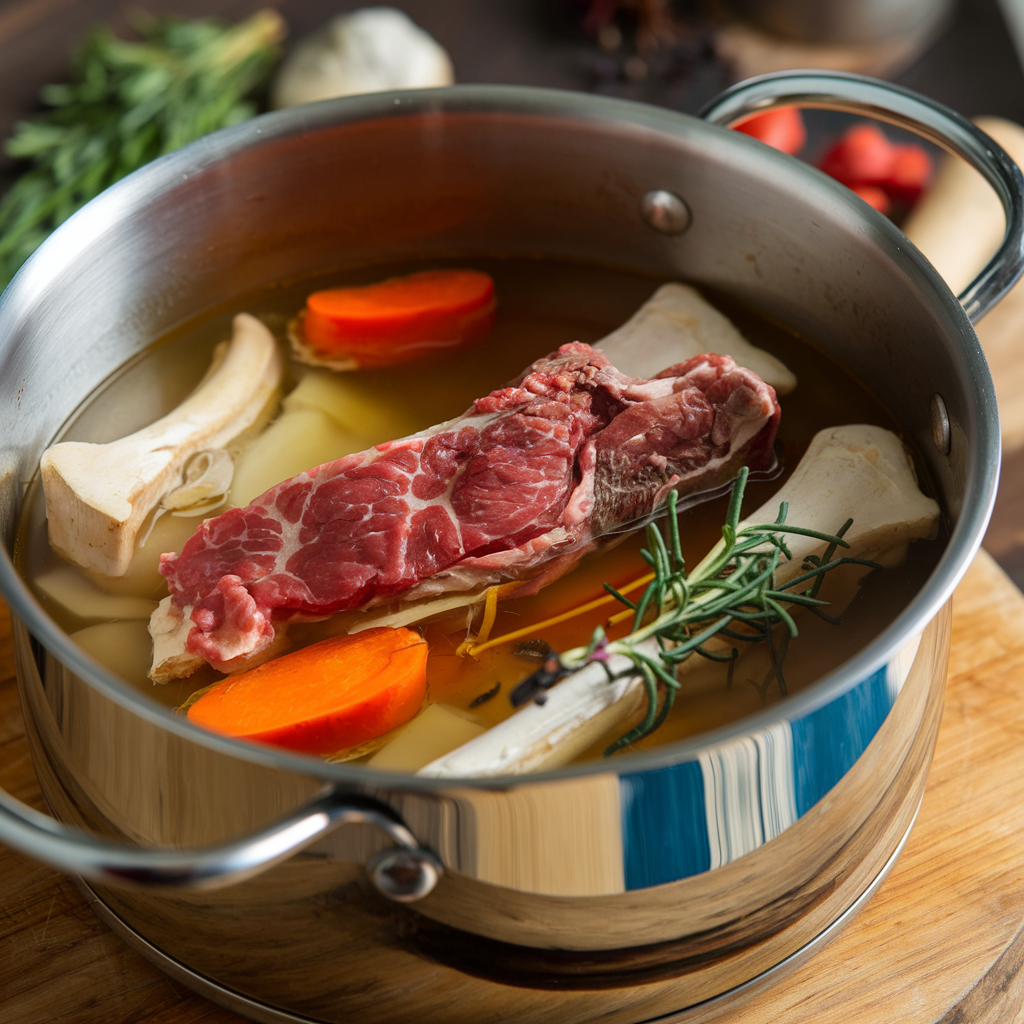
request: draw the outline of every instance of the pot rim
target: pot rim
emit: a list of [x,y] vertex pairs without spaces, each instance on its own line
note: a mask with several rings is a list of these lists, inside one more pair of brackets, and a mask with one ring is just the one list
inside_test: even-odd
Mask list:
[[340,763],[222,736],[199,727],[149,698],[87,655],[49,617],[18,572],[6,547],[0,560],[0,591],[17,617],[58,660],[94,688],[128,710],[185,739],[243,760],[322,779],[325,784],[354,784],[363,788],[427,792],[467,786],[495,789],[604,773],[624,774],[666,768],[783,719],[797,719],[836,699],[886,663],[946,603],[980,545],[995,500],[1001,448],[994,385],[978,339],[962,306],[930,263],[896,226],[841,185],[814,168],[740,133],[721,128],[686,114],[635,102],[568,91],[518,86],[474,85],[358,95],[269,113],[212,134],[135,171],[96,197],[56,230],[30,258],[0,298],[0,324],[8,307],[31,305],[32,295],[44,289],[55,270],[75,259],[100,228],[144,207],[150,196],[237,153],[263,143],[370,119],[475,113],[517,114],[615,125],[680,138],[695,129],[718,133],[721,144],[743,147],[780,173],[802,177],[810,200],[816,195],[846,207],[845,214],[862,221],[866,232],[885,241],[893,258],[906,260],[917,285],[925,284],[955,326],[964,347],[959,354],[976,399],[964,429],[969,443],[963,503],[945,549],[928,580],[903,611],[862,650],[808,688],[717,729],[652,750],[526,775],[437,779]]

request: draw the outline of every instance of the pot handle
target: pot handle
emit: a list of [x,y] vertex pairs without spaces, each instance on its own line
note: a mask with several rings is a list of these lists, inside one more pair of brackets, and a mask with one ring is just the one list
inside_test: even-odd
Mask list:
[[421,846],[398,816],[382,803],[366,798],[331,790],[263,830],[222,845],[190,850],[169,850],[136,848],[104,840],[78,829],[67,827],[27,806],[0,789],[0,840],[30,857],[68,873],[117,887],[165,886],[198,889],[220,888],[247,879],[285,860],[339,826],[351,823],[366,823],[383,830],[398,846],[377,853],[366,865],[372,882],[383,895],[399,902],[412,902],[429,894],[445,871],[437,856]]
[[816,108],[862,114],[908,129],[967,161],[989,181],[1002,202],[1007,227],[1000,247],[984,269],[958,297],[972,323],[976,323],[1007,293],[1024,271],[1024,182],[1020,169],[996,142],[959,114],[944,105],[902,87],[855,74],[832,72],[795,71],[767,74],[738,83],[710,102],[699,114],[708,122],[726,127],[752,115],[780,107]]

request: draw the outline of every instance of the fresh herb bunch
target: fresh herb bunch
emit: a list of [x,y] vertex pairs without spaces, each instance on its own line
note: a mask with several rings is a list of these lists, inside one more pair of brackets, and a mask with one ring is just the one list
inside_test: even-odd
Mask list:
[[[817,597],[825,573],[841,565],[854,564],[877,568],[877,563],[853,557],[835,557],[837,549],[850,547],[843,537],[854,521],[848,520],[834,535],[787,524],[788,504],[782,502],[775,523],[739,528],[740,511],[748,475],[746,466],[740,472],[732,494],[720,543],[688,574],[681,548],[675,492],[668,495],[668,543],[655,523],[646,527],[650,549],[640,553],[654,571],[654,578],[635,604],[607,583],[604,589],[634,612],[632,633],[622,639],[609,642],[603,628],[597,627],[589,644],[548,658],[542,668],[518,685],[511,698],[516,705],[532,700],[564,676],[594,661],[606,664],[612,655],[624,655],[633,665],[613,678],[639,673],[646,689],[647,705],[644,720],[604,751],[606,757],[658,730],[669,713],[680,685],[675,675],[678,664],[695,654],[717,661],[733,661],[740,652],[736,646],[727,651],[710,651],[705,645],[716,635],[740,642],[770,644],[773,674],[783,694],[787,692],[781,665],[790,639],[798,636],[798,628],[786,605],[802,606],[835,624],[821,609],[825,602]],[[801,575],[783,584],[776,584],[776,573],[782,559],[793,559],[784,537],[789,533],[813,537],[829,545],[823,556],[808,556],[801,565]],[[785,625],[782,643],[776,648],[773,632],[778,625]],[[659,708],[659,683],[665,691]]]
[[71,83],[43,87],[40,99],[51,109],[33,120],[20,122],[4,148],[8,156],[31,163],[0,202],[0,290],[51,231],[102,190],[144,164],[220,128],[245,120],[257,112],[254,104],[248,97],[262,84],[277,60],[285,25],[278,14],[267,9],[232,27],[214,21],[139,16],[133,24],[142,41],[130,42],[116,38],[107,27],[99,27],[89,35],[75,59]]

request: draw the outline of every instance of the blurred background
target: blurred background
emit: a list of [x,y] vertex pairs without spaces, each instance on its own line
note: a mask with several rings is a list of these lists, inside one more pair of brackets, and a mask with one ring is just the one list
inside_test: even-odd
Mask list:
[[[450,55],[456,81],[468,83],[516,83],[599,92],[694,112],[729,83],[754,73],[793,67],[827,67],[884,76],[933,97],[968,115],[993,114],[1024,121],[1024,81],[1011,27],[1024,16],[1021,0],[879,0],[398,0],[393,4],[438,41]],[[238,22],[265,6],[273,6],[287,23],[286,47],[292,47],[324,26],[334,15],[368,5],[344,0],[287,0],[269,5],[258,0],[137,0],[7,0],[0,4],[0,135],[7,138],[15,121],[35,110],[40,86],[68,78],[71,52],[93,25],[106,22],[116,33],[130,36],[130,14],[136,10],[194,18],[213,15]],[[12,168],[7,158],[0,166],[8,179]]]
[[[694,113],[730,83],[761,73],[805,66],[857,72],[890,79],[941,101],[967,116],[992,115],[1024,123],[1024,76],[1019,55],[1024,44],[1024,0],[401,0],[387,8],[369,8],[351,0],[285,0],[268,5],[257,0],[8,0],[0,5],[0,139],[8,140],[0,157],[0,194],[39,156],[41,131],[10,139],[20,121],[51,117],[56,93],[43,91],[50,83],[82,82],[96,70],[84,68],[83,47],[98,25],[120,40],[154,39],[154,17],[215,18],[234,26],[276,11],[275,25],[264,24],[264,63],[245,89],[248,113],[334,94],[451,82],[525,84],[599,93]],[[936,153],[923,146],[928,159],[917,156],[909,191],[859,177],[846,150],[833,151],[848,123],[839,115],[810,112],[800,122],[751,127],[751,133],[823,168],[859,191],[866,200],[901,222],[931,176]],[[22,241],[1,278],[8,276],[40,238],[37,234]],[[90,197],[88,190],[59,209],[49,228]],[[172,146],[132,154],[120,174]],[[0,209],[0,236],[6,234],[22,212]],[[74,160],[64,153],[53,156],[59,180]],[[104,50],[99,63],[107,70],[124,56]],[[93,118],[90,109],[70,112],[80,122]],[[141,112],[121,96],[129,120]],[[890,141],[907,144],[910,140],[886,129]],[[858,140],[875,157],[870,138]],[[96,180],[92,193],[110,181]]]
[[[693,112],[729,82],[754,73],[788,67],[820,66],[880,75],[917,89],[969,115],[984,113],[1024,120],[1024,82],[1011,28],[1024,6],[1013,0],[899,0],[400,0],[392,3],[437,40],[451,55],[456,81],[471,83],[518,83],[601,92]],[[142,8],[149,13],[242,20],[262,7],[273,6],[288,24],[288,46],[303,40],[340,12],[368,6],[346,0],[288,0],[270,5],[254,0],[138,0],[6,0],[0,7],[0,133],[6,138],[15,120],[32,111],[41,85],[68,78],[70,51],[98,21],[128,36],[131,11]]]
[[[6,192],[22,173],[49,158],[49,185],[62,185],[90,145],[111,148],[105,139],[83,137],[81,127],[114,98],[131,124],[148,119],[137,79],[74,107],[91,90],[97,62],[105,74],[130,58],[102,40],[168,41],[156,18],[217,19],[232,27],[262,21],[260,66],[241,90],[249,113],[335,94],[454,82],[524,84],[599,93],[694,113],[729,84],[758,73],[805,67],[852,71],[889,79],[933,97],[971,118],[982,114],[1024,123],[1024,75],[1019,54],[1024,46],[1024,0],[401,0],[387,8],[369,8],[351,0],[212,0],[8,0],[0,4],[0,140],[0,193]],[[811,111],[803,117],[748,128],[752,134],[823,168],[900,224],[932,178],[937,152],[904,153],[894,179],[863,174],[857,161],[879,159],[880,137],[862,137],[838,148],[850,119]],[[120,174],[196,135],[241,116],[235,111],[167,129],[174,138],[142,146],[137,124],[121,144],[131,153],[106,177],[78,169],[92,183],[58,205],[38,231],[26,229],[24,211],[10,194],[0,212],[0,275],[0,287],[49,229]],[[52,121],[63,114],[74,141],[59,152]],[[51,84],[77,82],[70,110]],[[203,44],[195,40],[176,52],[189,61]],[[905,146],[912,140],[886,128],[886,139]],[[18,222],[25,237],[8,237]]]

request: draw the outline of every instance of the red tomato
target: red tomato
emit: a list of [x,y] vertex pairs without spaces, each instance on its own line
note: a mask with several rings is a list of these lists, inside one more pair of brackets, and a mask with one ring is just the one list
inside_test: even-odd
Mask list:
[[932,171],[932,162],[927,152],[913,143],[896,147],[889,177],[883,186],[894,200],[909,206],[916,202],[929,182]]
[[919,198],[931,178],[932,160],[923,148],[915,144],[893,145],[875,124],[863,123],[851,127],[824,156],[819,168],[853,190],[872,206],[888,215],[895,203],[904,208],[912,206]]
[[804,147],[806,140],[806,131],[801,113],[797,108],[788,107],[778,109],[755,115],[734,126],[735,130],[750,135],[775,148],[792,155],[797,155]]
[[863,185],[880,185],[889,178],[896,153],[896,149],[876,125],[866,123],[856,125],[849,129],[825,155],[820,164],[820,169],[845,185],[852,188]]

